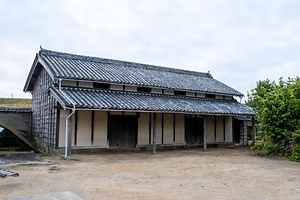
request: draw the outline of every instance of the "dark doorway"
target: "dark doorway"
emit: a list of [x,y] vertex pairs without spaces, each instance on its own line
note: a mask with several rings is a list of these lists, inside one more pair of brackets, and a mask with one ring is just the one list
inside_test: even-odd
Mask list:
[[186,144],[203,144],[204,128],[204,121],[202,118],[198,118],[186,117],[185,120],[185,136]]
[[135,147],[137,143],[137,116],[116,115],[109,115],[108,124],[108,134],[109,146],[112,147]]
[[241,121],[235,118],[233,118],[233,139],[235,144],[239,144],[240,142],[241,129],[242,123],[244,121]]

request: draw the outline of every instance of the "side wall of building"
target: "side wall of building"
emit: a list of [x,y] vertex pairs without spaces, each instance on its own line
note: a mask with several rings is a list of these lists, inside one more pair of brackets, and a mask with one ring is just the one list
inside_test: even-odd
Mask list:
[[[118,112],[90,111],[76,111],[76,114],[72,118],[72,146],[77,148],[86,147],[109,148],[107,140],[108,134],[108,115],[126,115],[137,116],[137,147],[146,147],[153,144],[153,113],[140,113],[130,112],[126,113]],[[166,114],[156,113],[156,135],[157,145],[185,145],[185,114]],[[206,121],[207,133],[207,144],[230,143],[233,141],[232,134],[232,117],[214,116],[208,116]],[[59,143],[58,147],[65,147],[65,118],[69,115],[70,111],[65,111],[61,108],[60,112]]]
[[56,147],[56,134],[57,110],[55,107],[57,104],[54,98],[49,95],[48,91],[49,87],[52,83],[52,80],[44,68],[42,68],[39,74],[35,83],[32,95],[32,132],[33,138],[37,141],[39,145],[47,149]]

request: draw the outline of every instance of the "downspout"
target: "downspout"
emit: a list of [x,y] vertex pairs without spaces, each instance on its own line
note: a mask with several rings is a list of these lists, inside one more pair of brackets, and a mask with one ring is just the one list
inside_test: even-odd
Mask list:
[[75,113],[76,109],[75,104],[61,89],[61,85],[62,79],[59,79],[59,91],[65,96],[68,101],[70,101],[73,106],[72,111],[66,118],[66,130],[65,147],[65,159],[67,160],[71,159],[71,135],[72,137],[71,129],[72,131],[71,122],[71,118],[74,113]]

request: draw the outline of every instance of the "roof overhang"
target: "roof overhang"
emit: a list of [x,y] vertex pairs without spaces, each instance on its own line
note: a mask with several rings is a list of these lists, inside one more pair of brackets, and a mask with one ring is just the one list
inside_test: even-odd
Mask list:
[[[73,107],[70,101],[74,102],[77,110],[91,110],[114,111],[150,112],[165,113],[177,113],[192,114],[211,115],[234,116],[255,116],[253,110],[249,107],[240,103],[235,100],[229,100],[209,99],[193,97],[184,97],[180,96],[132,92],[121,91],[101,90],[97,89],[62,87],[60,91],[55,85],[50,88],[50,93],[60,104],[65,109],[72,109]],[[65,96],[66,94],[70,100],[68,100]]]
[[24,92],[33,91],[33,87],[35,82],[38,77],[39,74],[42,69],[42,67],[45,69],[53,81],[55,77],[53,73],[50,68],[49,68],[47,63],[38,55],[40,54],[36,54],[36,56],[33,63],[29,73],[23,89]]

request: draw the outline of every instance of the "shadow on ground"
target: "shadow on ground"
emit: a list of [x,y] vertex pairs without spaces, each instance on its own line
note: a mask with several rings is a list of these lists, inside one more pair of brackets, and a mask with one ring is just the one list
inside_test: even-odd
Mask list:
[[0,150],[0,166],[3,165],[23,164],[36,163],[40,163],[45,161],[43,159],[38,157],[35,153],[31,151],[25,152],[9,152],[5,151],[1,152]]

